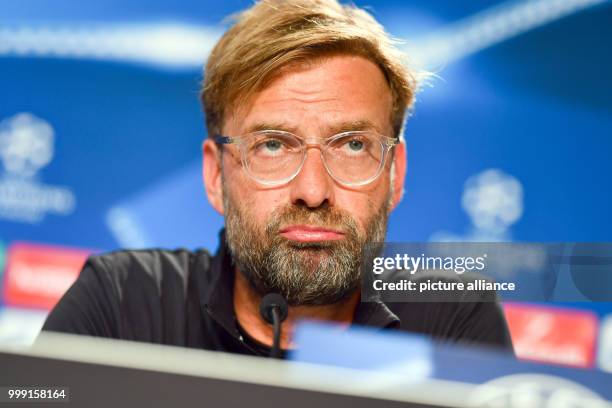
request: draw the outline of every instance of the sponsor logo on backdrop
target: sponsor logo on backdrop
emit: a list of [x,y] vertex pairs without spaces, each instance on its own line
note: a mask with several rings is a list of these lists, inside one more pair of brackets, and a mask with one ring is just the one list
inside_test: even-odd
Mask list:
[[42,183],[40,175],[41,171],[52,162],[54,154],[54,144],[55,134],[51,124],[29,113],[20,113],[0,121],[0,220],[34,224],[42,221],[48,214],[64,216],[71,214],[75,210],[76,200],[73,191],[64,186],[58,186]]
[[5,303],[9,305],[51,309],[76,279],[86,260],[91,251],[81,249],[25,243],[12,243],[8,249],[3,293]]
[[588,311],[532,306],[508,303],[504,305],[505,312],[516,354],[520,359],[585,368],[594,367],[595,349],[598,327],[598,323],[596,315]]

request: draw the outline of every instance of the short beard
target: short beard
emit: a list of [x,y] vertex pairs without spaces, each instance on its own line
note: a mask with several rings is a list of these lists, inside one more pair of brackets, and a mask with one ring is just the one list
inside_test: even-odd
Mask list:
[[[315,306],[336,304],[346,300],[360,287],[361,281],[360,269],[364,247],[368,243],[385,241],[390,200],[385,200],[379,210],[375,212],[367,222],[365,235],[359,233],[355,220],[345,212],[325,205],[315,208],[309,208],[304,205],[290,205],[276,209],[263,229],[257,226],[250,214],[237,206],[224,187],[224,203],[227,242],[235,265],[260,296],[273,292],[281,294],[287,301],[290,306]],[[278,233],[284,226],[306,224],[338,229],[345,234],[344,238],[336,241],[314,242],[297,242],[288,240]]]

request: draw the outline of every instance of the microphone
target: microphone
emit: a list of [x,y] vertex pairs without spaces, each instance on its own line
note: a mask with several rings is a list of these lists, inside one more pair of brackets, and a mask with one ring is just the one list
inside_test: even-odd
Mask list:
[[281,358],[280,340],[281,336],[281,324],[286,318],[288,314],[288,305],[284,297],[277,293],[269,293],[262,298],[260,305],[260,315],[265,321],[273,326],[273,345],[270,353],[270,357],[277,358]]

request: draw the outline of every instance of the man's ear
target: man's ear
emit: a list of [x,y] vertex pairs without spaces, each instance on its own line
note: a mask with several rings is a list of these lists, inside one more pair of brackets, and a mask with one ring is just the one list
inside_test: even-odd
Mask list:
[[208,200],[213,208],[220,214],[224,216],[222,176],[222,167],[221,165],[222,155],[220,151],[220,147],[210,139],[206,139],[202,145],[203,157],[203,179]]
[[404,142],[402,142],[393,147],[394,163],[391,169],[394,173],[392,180],[394,184],[390,187],[393,189],[391,210],[395,209],[400,203],[404,193],[404,187],[407,165],[407,157],[406,146]]

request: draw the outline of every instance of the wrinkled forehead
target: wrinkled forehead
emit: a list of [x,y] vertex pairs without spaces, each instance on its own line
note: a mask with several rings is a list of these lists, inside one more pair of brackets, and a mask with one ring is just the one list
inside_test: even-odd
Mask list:
[[295,134],[315,132],[321,135],[329,135],[351,130],[372,130],[391,137],[392,127],[392,97],[390,88],[382,71],[375,63],[361,56],[349,55],[338,55],[285,66],[257,92],[247,99],[237,101],[227,113],[224,122],[224,133],[236,135],[266,129],[284,130]]

